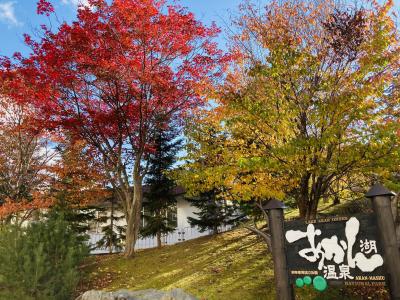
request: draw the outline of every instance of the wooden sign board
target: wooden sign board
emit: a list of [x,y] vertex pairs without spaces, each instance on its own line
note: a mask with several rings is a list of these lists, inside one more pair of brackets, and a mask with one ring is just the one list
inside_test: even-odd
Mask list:
[[343,217],[333,217],[308,221],[298,220],[285,222],[284,226],[286,254],[290,283],[294,283],[299,278],[321,276],[331,285],[384,286],[386,279],[383,257],[383,250],[381,246],[374,213]]

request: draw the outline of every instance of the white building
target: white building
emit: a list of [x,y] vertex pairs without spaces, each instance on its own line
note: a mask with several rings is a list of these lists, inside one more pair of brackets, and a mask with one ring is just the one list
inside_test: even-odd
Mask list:
[[[188,217],[196,218],[198,216],[194,213],[199,211],[197,207],[192,206],[190,202],[184,197],[185,193],[184,189],[178,186],[174,191],[176,199],[176,207],[169,212],[171,215],[171,220],[175,221],[176,230],[162,237],[162,243],[165,245],[170,245],[187,240],[211,234],[211,231],[200,232],[198,228],[191,226],[188,220]],[[91,224],[91,229],[89,233],[91,245],[95,245],[104,235],[102,232],[102,227],[108,223],[101,224],[97,223]],[[135,247],[137,249],[153,248],[157,246],[157,242],[156,237],[149,237],[147,238],[141,238],[137,240]],[[121,210],[114,211],[114,215],[121,218],[113,225],[122,226],[127,225]],[[92,250],[92,254],[109,253],[109,247],[103,247],[101,248]],[[97,212],[98,214],[102,214],[109,217],[111,214],[111,209],[109,208],[104,212]],[[225,231],[231,228],[231,226],[224,226],[220,231]],[[143,226],[145,222],[144,218],[142,218]],[[143,215],[145,212],[143,209]]]

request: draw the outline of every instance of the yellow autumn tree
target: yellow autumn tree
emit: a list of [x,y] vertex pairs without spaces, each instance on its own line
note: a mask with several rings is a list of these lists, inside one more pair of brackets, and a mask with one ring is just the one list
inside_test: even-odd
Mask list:
[[[199,123],[191,126],[189,134],[188,163],[183,168],[184,180],[192,190],[215,184],[221,185],[244,200],[265,197],[291,195],[296,201],[302,218],[315,218],[319,202],[341,182],[346,182],[350,178],[369,178],[394,163],[398,156],[398,88],[397,84],[400,56],[398,34],[391,12],[392,2],[382,5],[372,2],[360,8],[338,5],[333,1],[272,1],[262,8],[247,2],[241,7],[242,14],[236,21],[238,32],[233,38],[232,52],[238,57],[224,85],[216,94],[218,108],[210,110],[205,117],[198,117]],[[361,190],[366,182],[351,182]]]

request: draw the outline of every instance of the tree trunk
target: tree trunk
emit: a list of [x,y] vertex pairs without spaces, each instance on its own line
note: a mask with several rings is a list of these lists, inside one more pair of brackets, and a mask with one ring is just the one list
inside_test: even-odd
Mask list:
[[299,210],[300,218],[307,220],[311,220],[316,218],[317,214],[318,205],[320,200],[325,194],[330,185],[323,181],[327,178],[321,177],[313,178],[313,183],[311,187],[309,182],[310,180],[310,174],[307,174],[302,177],[298,190],[297,203]]
[[309,198],[307,203],[306,220],[311,220],[316,219],[317,215],[318,204],[321,197],[320,187],[318,186],[314,186],[309,193]]
[[135,178],[134,183],[133,202],[130,209],[127,213],[126,219],[127,219],[126,239],[124,256],[128,258],[133,257],[135,252],[134,250],[136,242],[138,238],[141,220],[141,213],[143,196],[142,183],[142,178]]
[[113,251],[112,247],[113,245],[114,223],[114,199],[112,196],[111,201],[111,205],[110,222],[111,234],[109,238],[109,252],[111,255]]
[[158,231],[156,235],[157,239],[157,247],[160,248],[161,248],[162,244],[161,237],[161,232]]
[[309,180],[311,175],[308,173],[301,177],[299,188],[298,190],[297,205],[299,209],[300,217],[302,219],[306,219],[307,217],[308,206],[309,198]]
[[303,219],[307,220],[311,220],[316,218],[318,205],[319,198],[318,194],[317,196],[312,194],[310,195],[311,199],[306,195],[302,194],[304,195],[299,195],[298,207],[299,209],[300,218]]
[[218,233],[218,226],[216,225],[214,225],[213,230],[213,235],[219,234]]
[[306,219],[307,215],[307,201],[303,199],[302,199],[298,201],[298,205],[299,213],[301,219]]
[[339,196],[340,188],[340,183],[339,179],[337,179],[336,184],[336,192],[334,198],[333,205],[337,205],[340,204],[340,194]]
[[126,230],[125,251],[124,254],[125,257],[129,258],[134,256],[134,247],[136,242],[135,237],[134,231],[135,229],[135,223],[134,216],[132,210],[131,210],[126,217],[126,219],[127,225]]
[[316,219],[318,203],[318,200],[316,199],[311,199],[308,204],[308,206],[306,216],[306,220],[311,220]]

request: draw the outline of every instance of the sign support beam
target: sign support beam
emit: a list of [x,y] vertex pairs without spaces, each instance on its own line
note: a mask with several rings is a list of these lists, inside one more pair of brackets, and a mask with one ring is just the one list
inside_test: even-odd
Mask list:
[[367,192],[366,197],[372,199],[372,204],[377,220],[377,224],[380,232],[381,240],[384,250],[384,257],[386,270],[389,278],[389,286],[391,298],[393,300],[400,300],[400,253],[397,244],[395,226],[391,208],[391,197],[395,195],[395,194],[391,192],[382,185],[378,183],[376,184]]
[[287,262],[285,247],[284,224],[284,216],[283,212],[284,204],[277,200],[273,199],[263,208],[268,211],[268,219],[271,236],[274,267],[274,272],[276,291],[276,298],[279,300],[295,300],[293,288],[289,281]]

